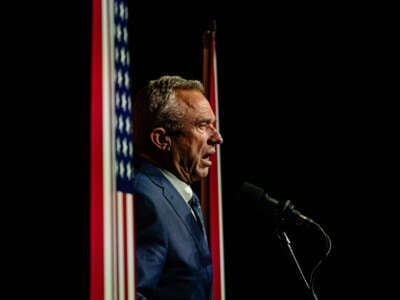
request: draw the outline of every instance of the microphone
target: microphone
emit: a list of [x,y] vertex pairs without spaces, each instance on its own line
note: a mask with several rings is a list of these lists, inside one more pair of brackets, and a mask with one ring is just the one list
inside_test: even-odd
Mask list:
[[274,217],[278,218],[278,223],[284,222],[290,220],[294,220],[297,225],[301,225],[305,223],[309,223],[314,225],[315,223],[312,219],[304,215],[294,207],[290,200],[281,201],[274,198],[270,196],[261,188],[255,185],[245,181],[240,188],[240,193],[241,197],[255,201],[257,206],[261,206],[262,209],[269,210],[273,213]]

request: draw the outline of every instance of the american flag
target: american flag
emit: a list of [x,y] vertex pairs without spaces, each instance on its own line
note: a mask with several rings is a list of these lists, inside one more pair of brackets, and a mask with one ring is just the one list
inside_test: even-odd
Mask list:
[[133,172],[132,158],[133,154],[130,120],[131,112],[131,91],[130,64],[128,42],[128,11],[127,0],[92,0],[92,62],[91,85],[91,163],[90,172],[91,176],[90,245],[90,300],[130,300],[135,299],[135,266],[133,196],[132,186]]

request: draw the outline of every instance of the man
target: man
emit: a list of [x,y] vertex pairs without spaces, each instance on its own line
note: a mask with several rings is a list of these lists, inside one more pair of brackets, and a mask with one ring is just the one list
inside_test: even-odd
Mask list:
[[215,116],[205,94],[201,82],[194,80],[187,80],[178,76],[163,76],[158,79],[149,82],[137,95],[133,101],[133,130],[135,161],[134,194],[135,198],[136,248],[136,290],[138,299],[194,299],[198,300],[211,299],[212,291],[212,269],[210,252],[203,220],[199,206],[191,208],[192,201],[198,202],[198,198],[191,189],[191,184],[208,175],[211,165],[210,156],[215,153],[215,147],[223,142],[222,136],[215,127]]

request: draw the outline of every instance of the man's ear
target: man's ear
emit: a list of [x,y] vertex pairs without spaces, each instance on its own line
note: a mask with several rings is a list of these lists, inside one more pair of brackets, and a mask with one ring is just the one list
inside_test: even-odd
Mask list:
[[150,134],[150,138],[153,144],[159,149],[163,151],[169,151],[171,147],[171,138],[163,127],[157,127],[152,130]]

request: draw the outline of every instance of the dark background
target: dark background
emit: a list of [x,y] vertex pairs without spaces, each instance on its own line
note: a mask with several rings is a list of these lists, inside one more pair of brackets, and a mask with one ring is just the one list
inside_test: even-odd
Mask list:
[[[227,300],[246,299],[307,299],[303,284],[291,258],[277,240],[271,220],[263,215],[251,201],[238,198],[239,182],[246,180],[259,186],[277,199],[291,200],[299,210],[319,223],[332,239],[332,251],[317,273],[316,290],[319,299],[360,299],[367,297],[384,298],[392,284],[389,273],[396,272],[394,249],[396,233],[392,234],[396,197],[391,191],[398,185],[394,156],[397,137],[394,83],[393,44],[391,9],[355,4],[297,4],[239,3],[183,2],[139,3],[133,0],[130,4],[133,86],[134,92],[148,80],[167,73],[202,79],[202,33],[214,19],[217,25],[218,87],[220,107],[220,130],[225,140],[221,147]],[[56,299],[89,299],[89,154],[91,7],[90,0],[77,3],[25,5],[18,19],[8,24],[7,48],[13,56],[4,55],[4,63],[11,63],[11,70],[4,73],[12,82],[4,87],[11,96],[4,104],[15,104],[12,110],[3,109],[5,113],[4,148],[10,148],[13,159],[5,161],[12,167],[7,172],[13,201],[10,209],[5,209],[7,241],[4,245],[13,258],[4,260],[11,265],[6,277],[16,298],[23,293],[33,297]],[[321,256],[324,244],[320,233],[305,227],[289,227],[288,232],[299,260],[307,274]]]
[[[157,6],[131,3],[133,33],[132,61],[135,90],[148,79],[167,73],[202,79],[202,33],[214,18],[217,25],[216,35],[221,132],[225,141],[221,148],[222,164],[226,278],[227,299],[308,299],[301,278],[292,261],[276,237],[269,219],[262,215],[253,202],[236,197],[242,179],[257,185],[278,199],[290,199],[298,209],[318,222],[332,239],[332,252],[322,264],[316,280],[316,292],[320,299],[361,299],[364,295],[381,297],[385,294],[388,283],[383,280],[383,261],[387,257],[385,230],[381,230],[382,219],[386,221],[387,208],[381,205],[391,180],[382,180],[386,173],[381,170],[386,161],[385,139],[393,120],[386,105],[386,86],[391,80],[386,70],[388,30],[377,7],[345,4],[275,4],[233,3],[218,8],[210,1],[193,4],[172,5],[168,1]],[[309,228],[289,228],[288,232],[299,261],[307,276],[324,251],[322,236]]]

